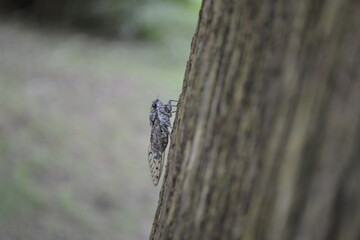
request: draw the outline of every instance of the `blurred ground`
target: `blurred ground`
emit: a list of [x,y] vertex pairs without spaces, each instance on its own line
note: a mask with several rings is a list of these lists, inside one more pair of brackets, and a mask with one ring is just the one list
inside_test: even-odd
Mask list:
[[148,114],[151,102],[156,96],[163,100],[177,99],[180,93],[186,61],[190,48],[191,36],[184,45],[138,43],[107,41],[73,33],[53,33],[23,26],[18,23],[0,23],[0,230],[1,240],[14,240],[18,239],[35,240],[89,240],[148,239],[160,188],[152,186],[147,159],[147,150],[149,139]]

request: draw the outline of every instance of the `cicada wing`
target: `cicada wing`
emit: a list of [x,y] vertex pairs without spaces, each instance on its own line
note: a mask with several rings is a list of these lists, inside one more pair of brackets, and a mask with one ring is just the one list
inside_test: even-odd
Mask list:
[[163,152],[160,156],[160,154],[154,154],[151,150],[151,144],[149,147],[148,154],[148,158],[150,170],[151,175],[152,179],[154,185],[157,186],[161,175],[163,166],[163,160],[164,156]]

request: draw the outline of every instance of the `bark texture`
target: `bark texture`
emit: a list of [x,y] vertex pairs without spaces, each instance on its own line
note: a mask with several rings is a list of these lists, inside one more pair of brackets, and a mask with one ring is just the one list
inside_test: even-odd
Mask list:
[[360,1],[350,0],[306,0],[300,1],[274,0],[203,0],[198,26],[193,41],[173,131],[164,181],[150,239],[236,239],[355,240],[360,239],[360,22]]

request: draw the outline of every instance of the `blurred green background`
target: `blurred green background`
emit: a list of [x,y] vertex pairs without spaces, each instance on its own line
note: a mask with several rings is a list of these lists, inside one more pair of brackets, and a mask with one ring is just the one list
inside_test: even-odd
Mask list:
[[134,1],[126,0],[2,0],[0,4],[0,202],[0,240],[91,240],[148,239],[160,189],[153,186],[148,168],[147,153],[150,132],[148,118],[151,101],[158,97],[163,100],[177,99],[181,91],[182,81],[190,48],[191,39],[195,30],[200,4],[199,0],[138,0]]

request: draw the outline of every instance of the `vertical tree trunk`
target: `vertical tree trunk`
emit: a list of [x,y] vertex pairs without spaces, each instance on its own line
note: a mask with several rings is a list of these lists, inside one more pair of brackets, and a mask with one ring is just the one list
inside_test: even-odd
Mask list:
[[203,0],[198,27],[194,38],[172,136],[166,171],[150,239],[269,239],[273,240],[290,239],[325,239],[352,240],[360,239],[360,25],[360,2],[353,0],[306,0],[300,1],[262,0]]

